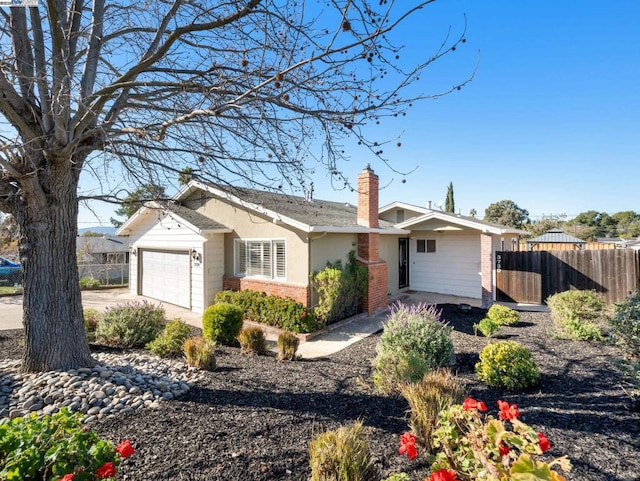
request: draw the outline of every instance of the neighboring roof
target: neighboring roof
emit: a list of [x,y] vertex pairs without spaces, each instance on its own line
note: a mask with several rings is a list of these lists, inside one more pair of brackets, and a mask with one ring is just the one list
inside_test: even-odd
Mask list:
[[87,252],[92,254],[105,253],[127,252],[129,248],[129,241],[127,237],[117,236],[109,236],[105,235],[100,237],[86,236],[80,236],[76,237],[76,249],[86,249]]
[[270,217],[276,223],[281,222],[306,232],[373,232],[403,234],[408,233],[401,229],[395,228],[393,223],[381,220],[379,230],[361,226],[357,222],[357,206],[345,203],[314,199],[309,201],[303,197],[239,187],[222,186],[192,180],[174,199],[182,201],[198,189],[203,190],[215,196],[254,212]]
[[195,232],[201,234],[216,232],[221,233],[231,232],[231,229],[189,208],[172,201],[166,202],[153,201],[148,203],[140,209],[119,228],[117,232],[119,234],[129,233],[134,225],[139,221],[143,213],[152,210],[159,210],[166,215],[170,216]]
[[526,240],[527,244],[548,243],[571,244],[586,244],[587,242],[583,240],[565,233],[561,230],[557,229],[553,229],[542,235],[531,239]]
[[419,212],[423,212],[423,215],[409,219],[395,226],[399,228],[405,229],[423,222],[434,219],[457,226],[473,229],[493,234],[503,235],[506,234],[513,234],[524,235],[528,233],[527,231],[484,221],[473,217],[463,216],[458,214],[435,210],[403,203],[399,202],[395,202],[384,207],[380,210],[389,210],[394,207],[403,208]]

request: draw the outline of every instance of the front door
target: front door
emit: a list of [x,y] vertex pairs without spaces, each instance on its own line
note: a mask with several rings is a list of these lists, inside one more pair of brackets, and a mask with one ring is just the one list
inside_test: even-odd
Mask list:
[[399,238],[399,288],[403,288],[409,286],[409,238]]

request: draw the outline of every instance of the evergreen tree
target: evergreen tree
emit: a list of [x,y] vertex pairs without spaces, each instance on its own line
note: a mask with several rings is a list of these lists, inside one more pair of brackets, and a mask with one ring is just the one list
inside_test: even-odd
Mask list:
[[451,181],[448,187],[445,205],[445,212],[455,213],[455,205],[454,198],[453,185]]

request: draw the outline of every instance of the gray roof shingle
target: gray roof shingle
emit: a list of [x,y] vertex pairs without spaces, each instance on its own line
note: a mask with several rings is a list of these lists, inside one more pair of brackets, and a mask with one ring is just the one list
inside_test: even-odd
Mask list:
[[[262,207],[280,215],[310,226],[355,227],[363,227],[357,224],[357,207],[346,202],[337,202],[314,199],[310,201],[303,197],[237,187],[222,186],[214,184],[207,184],[212,187],[224,191],[245,201]],[[380,219],[380,228],[392,228],[394,224]]]
[[560,230],[551,230],[546,233],[540,236],[525,241],[529,244],[536,243],[553,243],[576,244],[586,244],[586,241],[573,236],[567,234]]
[[173,202],[158,202],[163,208],[175,214],[195,227],[203,231],[222,229],[227,229],[227,227],[206,216],[195,211],[189,208]]

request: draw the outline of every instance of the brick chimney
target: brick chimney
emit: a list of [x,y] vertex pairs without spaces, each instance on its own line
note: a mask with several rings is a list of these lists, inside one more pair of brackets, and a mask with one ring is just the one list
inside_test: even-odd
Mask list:
[[[357,257],[360,264],[367,268],[369,277],[368,288],[364,301],[364,309],[370,314],[379,309],[387,307],[388,278],[387,269],[387,263],[379,258],[379,232],[374,232],[358,233]],[[374,229],[379,229],[378,210],[379,178],[368,165],[359,175],[357,188],[358,194],[357,221],[358,225]]]
[[370,167],[368,163],[364,170],[358,175],[357,184],[358,199],[357,214],[357,223],[362,226],[375,228],[379,228],[378,212],[379,178]]

